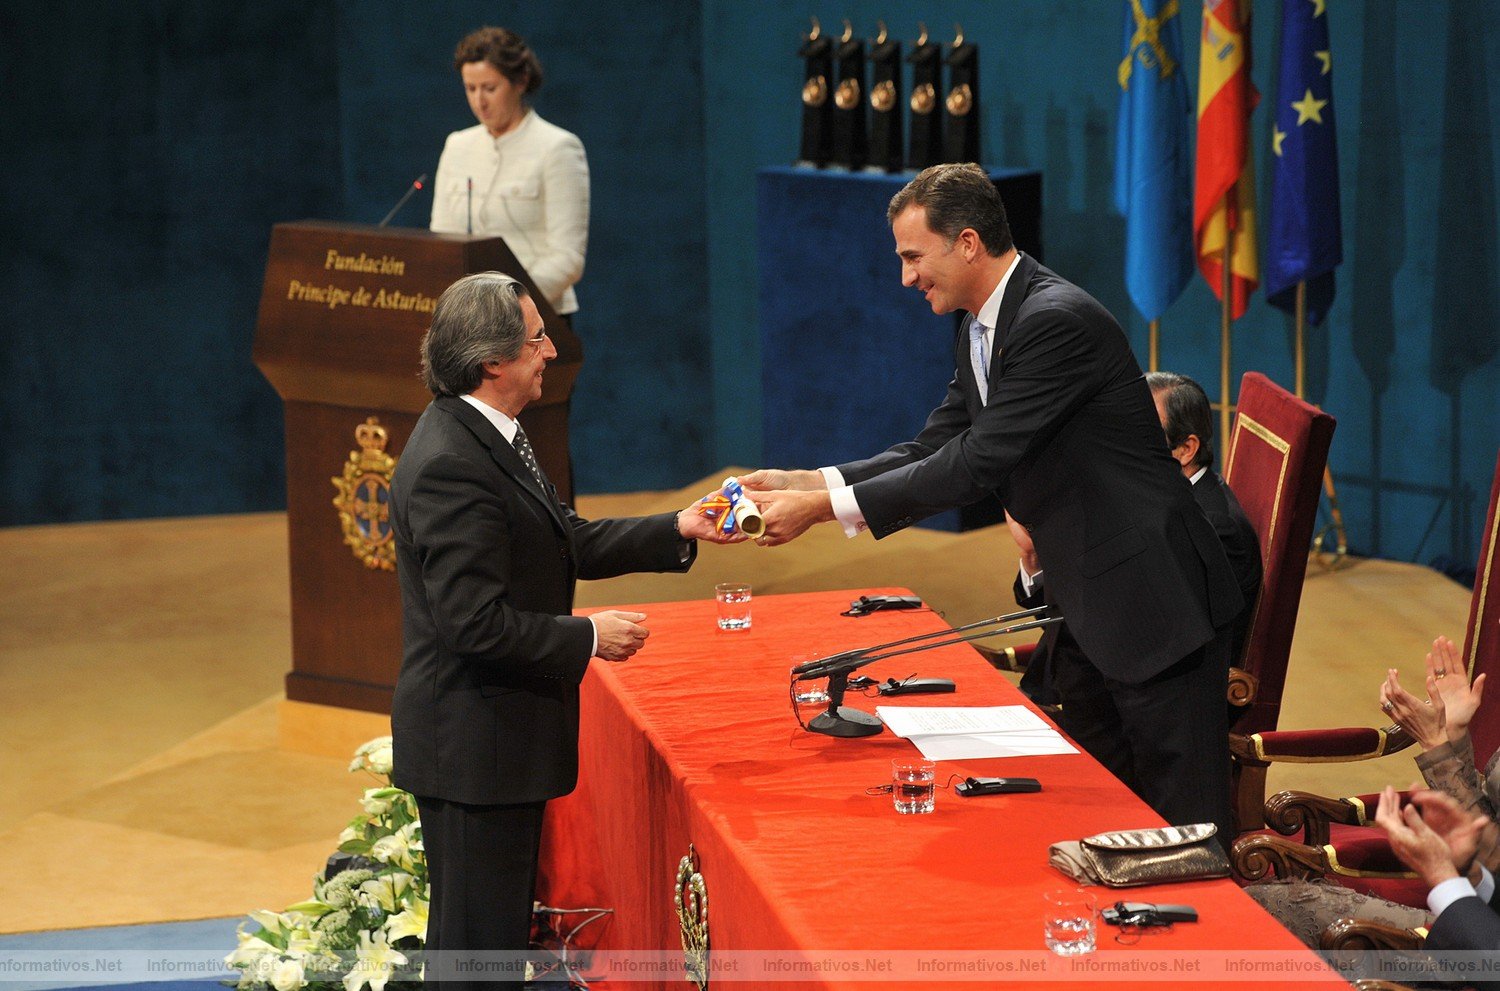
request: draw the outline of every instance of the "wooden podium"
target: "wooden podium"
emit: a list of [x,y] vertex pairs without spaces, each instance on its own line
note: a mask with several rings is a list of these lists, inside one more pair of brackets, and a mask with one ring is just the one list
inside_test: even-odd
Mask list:
[[[384,453],[397,458],[431,396],[420,380],[419,346],[440,292],[466,273],[495,270],[514,276],[529,288],[559,355],[546,370],[543,396],[520,417],[542,466],[564,500],[572,504],[572,481],[568,455],[567,402],[583,360],[579,340],[539,293],[502,239],[306,220],[273,227],[253,351],[254,361],[284,402],[293,658],[285,685],[288,699],[388,713],[402,655],[400,594],[391,551],[385,492],[356,466],[374,431],[355,432],[372,416],[386,433]],[[380,549],[389,562],[365,561],[345,538],[346,518]],[[347,499],[340,482],[358,485],[356,508],[343,515],[334,498]]]

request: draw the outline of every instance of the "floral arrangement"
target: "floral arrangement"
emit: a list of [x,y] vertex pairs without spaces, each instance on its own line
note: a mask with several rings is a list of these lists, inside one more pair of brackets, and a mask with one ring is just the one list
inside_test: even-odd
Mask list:
[[237,948],[225,958],[228,965],[240,972],[238,988],[248,991],[273,988],[277,991],[363,991],[415,991],[420,988],[429,903],[428,879],[415,797],[391,784],[391,737],[379,737],[359,747],[348,770],[369,773],[382,783],[363,792],[362,809],[340,836],[338,850],[353,856],[353,865],[330,878],[315,878],[313,897],[279,912],[255,911],[239,928]]

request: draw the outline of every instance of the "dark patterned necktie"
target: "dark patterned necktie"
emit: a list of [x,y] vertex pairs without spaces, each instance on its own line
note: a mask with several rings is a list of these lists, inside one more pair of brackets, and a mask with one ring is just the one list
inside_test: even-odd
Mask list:
[[516,429],[513,445],[517,453],[535,478],[544,492],[548,492],[548,487],[535,456],[534,451],[525,432],[518,423]]

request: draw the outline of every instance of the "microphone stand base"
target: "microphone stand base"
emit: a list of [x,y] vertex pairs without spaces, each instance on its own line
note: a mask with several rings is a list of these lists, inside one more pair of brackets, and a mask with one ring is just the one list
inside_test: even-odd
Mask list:
[[839,706],[836,712],[826,711],[813,718],[806,726],[809,731],[835,737],[853,738],[877,735],[883,732],[884,726],[878,717],[851,707]]

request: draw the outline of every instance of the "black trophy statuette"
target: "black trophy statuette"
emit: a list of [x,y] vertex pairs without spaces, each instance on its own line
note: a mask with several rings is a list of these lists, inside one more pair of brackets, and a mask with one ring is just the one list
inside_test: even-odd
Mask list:
[[804,166],[824,166],[830,161],[832,150],[832,107],[830,101],[830,80],[832,73],[832,41],[823,35],[817,18],[813,16],[811,29],[798,54],[805,62],[805,77],[802,92],[802,128],[799,160],[796,164]]
[[946,111],[943,149],[946,162],[978,162],[980,153],[979,128],[979,92],[977,46],[964,40],[962,26],[955,25],[956,35],[945,61],[949,68],[949,88],[944,102]]
[[832,164],[853,170],[863,167],[867,156],[867,143],[865,97],[865,46],[863,38],[854,38],[851,22],[846,19],[837,52],[838,81],[834,94],[833,145]]
[[909,146],[907,161],[908,168],[919,171],[943,161],[941,119],[938,108],[941,67],[941,50],[940,45],[930,42],[926,25],[919,23],[920,34],[907,58],[912,67],[911,112]]
[[903,165],[901,67],[901,43],[889,37],[884,21],[878,23],[878,34],[871,46],[872,83],[869,100],[871,110],[869,151],[867,169],[886,172],[900,172]]

